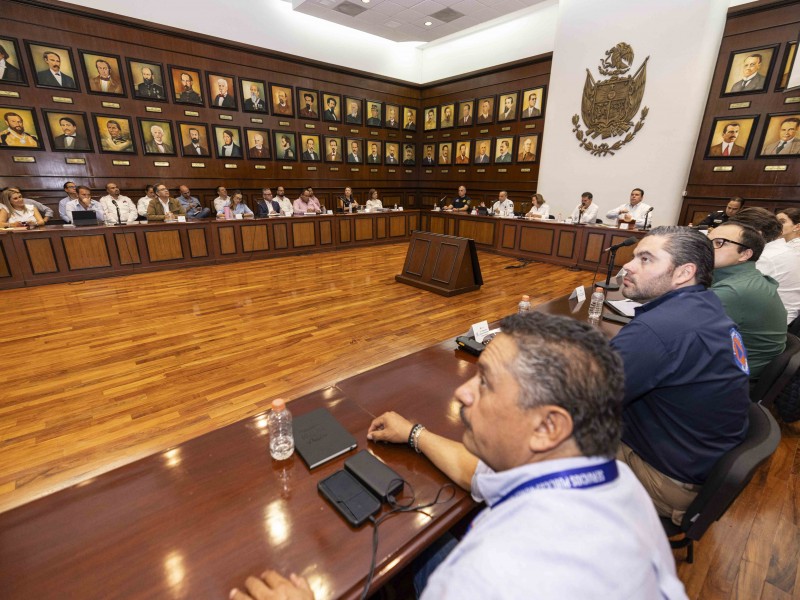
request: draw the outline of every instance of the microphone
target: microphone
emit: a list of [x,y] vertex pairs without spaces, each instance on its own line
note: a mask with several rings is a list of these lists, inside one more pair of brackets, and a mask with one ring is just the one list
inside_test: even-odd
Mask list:
[[119,206],[116,200],[112,198],[112,202],[114,205],[116,209],[118,219],[118,223],[117,224],[121,226],[122,224],[121,215],[120,211]]
[[619,243],[613,245],[603,250],[603,253],[608,252],[615,251],[620,248],[633,245],[638,241],[635,237],[630,237]]
[[645,215],[645,219],[643,227],[643,230],[647,230],[648,226],[648,219],[649,215],[654,209],[654,207],[650,207],[646,212]]
[[437,204],[440,204],[447,199],[447,197],[446,195],[440,199]]

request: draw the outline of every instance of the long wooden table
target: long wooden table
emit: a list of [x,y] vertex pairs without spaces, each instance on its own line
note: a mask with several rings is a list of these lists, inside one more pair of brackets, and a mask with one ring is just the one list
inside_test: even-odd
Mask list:
[[[0,596],[4,598],[225,598],[232,586],[241,586],[247,576],[271,567],[286,573],[293,571],[308,577],[319,599],[358,597],[370,564],[372,526],[354,529],[316,492],[317,481],[340,469],[349,453],[311,472],[297,455],[279,463],[270,460],[265,415],[257,415],[0,515]],[[474,358],[459,351],[452,340],[392,362],[291,402],[289,407],[296,416],[325,405],[357,439],[359,449],[369,448],[414,486],[417,504],[430,502],[448,479],[421,455],[404,445],[377,444],[366,441],[367,428],[374,416],[401,406],[404,415],[446,436],[459,440],[463,429],[452,391],[474,372]],[[460,490],[442,495],[446,501],[421,513],[398,514],[381,525],[375,586],[379,586],[475,507],[469,495]]]

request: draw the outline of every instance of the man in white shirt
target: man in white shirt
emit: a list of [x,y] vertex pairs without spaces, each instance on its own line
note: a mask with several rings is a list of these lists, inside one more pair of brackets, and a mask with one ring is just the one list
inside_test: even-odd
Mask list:
[[101,224],[105,218],[104,210],[100,202],[91,198],[91,189],[85,186],[77,186],[77,192],[78,198],[69,202],[66,209],[69,223],[73,222],[72,212],[77,211],[86,211],[93,210],[96,214],[97,219]]
[[[650,598],[677,600],[688,597],[676,575],[674,558],[650,498],[628,466],[614,459],[622,429],[623,364],[601,333],[585,322],[533,312],[504,318],[500,332],[481,353],[475,374],[454,392],[464,430],[461,442],[444,438],[389,411],[372,421],[366,437],[372,442],[407,443],[487,507],[474,520],[461,542],[445,544],[441,551],[427,553],[428,562],[417,573],[415,585],[423,600],[443,600],[473,598],[536,598],[540,600]],[[248,594],[235,588],[228,597],[232,600],[255,598],[314,598],[306,580],[293,574],[288,580],[269,570],[264,579],[248,578]]]
[[278,186],[276,191],[277,193],[275,200],[279,202],[281,209],[282,214],[286,216],[293,216],[293,206],[292,201],[288,199],[285,195],[285,191],[284,186]]
[[137,206],[129,197],[122,195],[116,183],[107,183],[106,188],[107,194],[100,199],[100,203],[103,208],[106,224],[131,223],[135,223],[138,217]]
[[599,206],[593,203],[593,194],[590,192],[584,192],[581,197],[581,201],[580,202],[571,215],[572,222],[575,223],[592,224],[596,222]]
[[636,228],[643,228],[645,223],[645,216],[651,211],[651,206],[643,202],[644,191],[640,188],[634,188],[631,192],[629,202],[621,205],[611,210],[607,213],[606,218],[616,220],[627,222],[635,222]]
[[137,211],[140,217],[146,219],[147,215],[147,211],[150,201],[154,200],[156,197],[153,185],[147,184],[145,190],[145,195],[137,200]]
[[498,199],[492,206],[492,212],[494,215],[505,216],[513,216],[514,204],[512,200],[508,199],[508,195],[506,191],[500,191]]
[[59,201],[58,210],[60,218],[66,223],[70,223],[66,208],[68,203],[78,198],[77,191],[77,187],[75,183],[71,181],[64,182],[63,189],[67,195]]
[[216,190],[218,196],[214,199],[213,203],[215,212],[217,217],[218,217],[224,214],[224,208],[231,205],[231,198],[227,194],[227,189],[223,186],[218,186]]

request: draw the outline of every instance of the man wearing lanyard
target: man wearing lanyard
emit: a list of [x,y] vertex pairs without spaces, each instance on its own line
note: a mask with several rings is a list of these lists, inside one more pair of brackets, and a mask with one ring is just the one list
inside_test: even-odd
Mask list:
[[[429,578],[422,599],[505,598],[687,598],[677,577],[671,551],[650,499],[629,468],[614,460],[621,432],[622,362],[599,331],[585,323],[535,312],[507,317],[501,324],[502,330],[482,352],[475,375],[455,391],[465,429],[462,442],[445,439],[390,411],[373,420],[367,436],[371,441],[405,443],[424,455],[460,486],[470,489],[475,500],[487,503],[459,544],[444,545],[450,552]],[[270,598],[270,590],[279,590],[283,597],[312,598],[312,593],[305,580],[293,574],[288,580],[269,570],[263,580],[248,578],[247,591],[233,590],[230,599]]]

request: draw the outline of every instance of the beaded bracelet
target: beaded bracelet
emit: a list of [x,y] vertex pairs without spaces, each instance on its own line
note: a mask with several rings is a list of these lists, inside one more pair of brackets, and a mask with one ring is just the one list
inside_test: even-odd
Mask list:
[[419,437],[422,431],[426,429],[424,426],[418,423],[413,426],[409,438],[408,443],[417,453],[421,453],[418,443]]
[[414,448],[414,439],[415,435],[419,428],[423,427],[422,426],[422,425],[418,423],[413,425],[408,437],[407,444],[412,448]]

